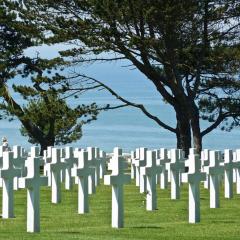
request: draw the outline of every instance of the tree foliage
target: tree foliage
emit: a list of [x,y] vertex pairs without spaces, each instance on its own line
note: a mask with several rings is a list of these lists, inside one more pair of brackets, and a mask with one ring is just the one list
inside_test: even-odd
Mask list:
[[[79,139],[82,135],[82,125],[90,122],[96,119],[98,112],[96,104],[71,106],[68,100],[68,96],[64,93],[64,89],[67,85],[67,80],[65,76],[59,74],[60,71],[64,69],[65,63],[62,58],[45,59],[40,58],[38,54],[34,56],[28,56],[24,53],[26,49],[42,44],[45,34],[28,19],[22,17],[18,7],[18,1],[10,1],[0,0],[0,94],[1,102],[0,106],[1,116],[12,120],[16,118],[20,120],[22,127],[21,131],[24,136],[28,136],[31,143],[37,143],[41,145],[43,151],[48,146],[58,144],[65,144]],[[9,81],[14,79],[12,87]],[[23,98],[15,98],[16,95]]]
[[[30,120],[43,132],[45,136],[50,136],[52,130],[52,132],[56,145],[67,144],[71,143],[78,140],[82,137],[82,128],[83,124],[89,123],[93,120],[96,120],[96,116],[98,112],[95,104],[85,106],[85,105],[78,106],[74,108],[69,107],[67,103],[63,100],[58,97],[54,95],[49,97],[49,104],[46,104],[43,99],[33,100],[29,101],[28,105],[24,109],[25,114],[24,115],[25,118]],[[29,142],[33,144],[38,144],[38,140],[33,135],[29,134],[27,130],[22,125],[21,131],[23,135],[29,137]]]

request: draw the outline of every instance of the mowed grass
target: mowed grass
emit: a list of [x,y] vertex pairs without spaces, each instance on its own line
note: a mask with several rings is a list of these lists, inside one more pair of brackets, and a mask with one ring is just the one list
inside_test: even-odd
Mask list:
[[125,227],[122,229],[111,229],[111,187],[101,184],[97,189],[96,194],[90,196],[90,213],[83,215],[77,214],[77,186],[75,185],[73,191],[66,191],[62,185],[62,204],[51,204],[51,189],[48,187],[42,187],[41,192],[41,233],[26,233],[26,190],[21,190],[15,191],[15,219],[0,219],[0,239],[52,239],[56,240],[61,239],[105,239],[193,239],[240,239],[240,196],[235,194],[233,199],[229,200],[223,198],[223,186],[221,186],[221,207],[218,209],[209,209],[209,192],[201,187],[201,223],[193,224],[188,224],[188,187],[186,184],[181,187],[181,200],[170,200],[170,191],[158,189],[158,210],[151,212],[145,211],[145,196],[139,192],[133,181],[130,185],[126,185],[124,189],[125,193],[124,199],[125,211]]

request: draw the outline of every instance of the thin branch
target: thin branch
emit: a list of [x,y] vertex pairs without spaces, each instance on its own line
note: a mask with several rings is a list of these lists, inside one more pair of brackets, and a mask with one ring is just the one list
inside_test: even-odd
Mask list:
[[104,111],[117,109],[129,106],[128,104],[121,104],[123,105],[113,106],[107,105],[107,106],[100,108],[95,109],[98,111],[100,111],[104,110]]
[[[76,75],[82,77],[83,77],[92,81],[93,81],[97,83],[103,87],[114,96],[119,100],[124,103],[125,106],[131,106],[139,109],[148,117],[153,120],[160,126],[174,133],[176,133],[177,130],[176,129],[171,127],[163,122],[157,117],[153,115],[149,112],[148,111],[142,104],[137,104],[129,101],[119,95],[113,90],[109,87],[103,83],[93,78],[80,74]],[[124,105],[120,106],[123,107],[123,106]]]
[[219,112],[219,114],[215,122],[207,128],[201,132],[201,137],[205,136],[206,135],[212,131],[220,125],[223,120],[226,116],[224,115],[222,111],[222,107],[220,107]]

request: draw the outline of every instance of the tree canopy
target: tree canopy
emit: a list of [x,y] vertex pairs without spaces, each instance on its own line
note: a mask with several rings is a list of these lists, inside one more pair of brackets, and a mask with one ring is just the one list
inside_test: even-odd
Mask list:
[[[221,0],[213,1],[207,0],[201,1],[185,0],[181,1],[163,0],[126,0],[120,1],[110,0],[68,1],[37,0],[33,1],[24,1],[26,9],[24,15],[29,19],[28,12],[41,28],[51,32],[52,36],[45,40],[50,43],[69,42],[76,42],[76,48],[62,54],[72,58],[74,62],[81,62],[110,61],[122,59],[126,59],[149,79],[159,92],[159,97],[164,99],[176,112],[177,126],[170,126],[157,117],[153,119],[162,127],[176,134],[178,141],[178,147],[183,148],[187,153],[191,143],[191,135],[195,146],[199,152],[202,147],[202,137],[221,125],[222,129],[229,130],[240,124],[239,93],[240,85],[239,80],[240,58],[240,2],[235,0],[225,1]],[[200,119],[208,121],[209,127],[201,130]],[[108,58],[102,58],[102,52]]]

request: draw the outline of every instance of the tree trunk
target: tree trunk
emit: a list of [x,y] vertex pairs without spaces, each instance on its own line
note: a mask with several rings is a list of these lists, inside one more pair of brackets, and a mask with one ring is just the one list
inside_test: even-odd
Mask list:
[[45,139],[45,141],[41,142],[40,145],[41,149],[40,147],[40,156],[43,156],[44,150],[47,150],[47,147],[52,146],[54,146],[55,142],[53,139]]
[[202,149],[202,139],[200,127],[199,113],[197,108],[195,106],[195,108],[191,117],[191,126],[193,137],[193,142],[194,148],[196,148],[198,154],[200,154]]
[[184,152],[185,157],[188,157],[189,152],[189,148],[191,148],[191,127],[188,118],[181,113],[177,113],[176,115],[177,121],[177,134],[176,132],[177,140],[177,148],[182,149]]

